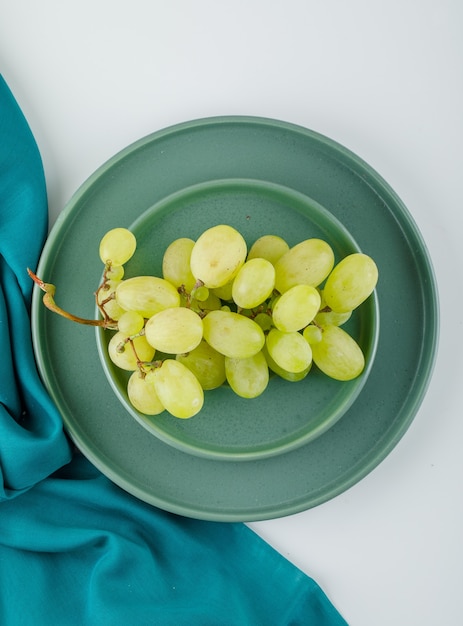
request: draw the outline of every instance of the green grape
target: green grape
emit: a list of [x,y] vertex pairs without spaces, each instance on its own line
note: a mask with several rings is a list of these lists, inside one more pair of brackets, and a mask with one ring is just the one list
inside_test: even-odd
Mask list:
[[137,336],[130,341],[126,341],[128,336],[118,330],[112,337],[108,345],[108,353],[110,358],[115,365],[124,370],[133,371],[137,369],[140,362],[148,362],[152,361],[156,350],[149,344],[144,336]]
[[316,287],[323,282],[332,270],[334,263],[334,253],[330,245],[326,242],[320,239],[312,238],[303,241],[288,250],[275,264],[276,277],[275,278],[275,288],[281,293],[283,293],[292,287],[299,284],[307,284]]
[[162,265],[162,270],[163,278],[167,280],[171,283],[178,289],[183,285],[187,293],[191,292],[195,286],[196,280],[191,272],[190,263],[191,252],[195,243],[192,239],[186,238],[178,238],[171,243],[166,249],[163,256]]
[[274,288],[275,280],[275,270],[272,264],[268,260],[260,258],[255,258],[245,262],[238,272],[233,282],[232,291],[232,299],[239,307],[249,309],[256,307],[265,301],[271,294]]
[[213,294],[214,294],[222,300],[227,302],[231,302],[232,298],[233,280],[231,280],[224,285],[220,287],[211,290]]
[[202,408],[204,401],[204,393],[199,381],[190,369],[180,362],[173,359],[165,359],[160,366],[153,370],[153,381],[156,392],[160,401],[167,411],[175,417],[185,419],[190,418],[197,414]]
[[309,344],[312,345],[321,341],[322,337],[322,329],[317,325],[313,324],[309,324],[303,331],[302,335]]
[[157,415],[161,413],[165,410],[157,395],[153,380],[153,371],[151,370],[143,376],[139,371],[134,371],[129,379],[127,387],[127,392],[129,400],[135,409],[144,414],[149,415]]
[[266,340],[266,346],[269,354],[278,366],[289,372],[296,373],[303,372],[310,364],[312,360],[312,350],[309,344],[299,332],[284,332],[274,328],[268,334]]
[[273,308],[273,322],[276,328],[282,331],[289,332],[301,330],[311,322],[318,312],[321,300],[320,295],[316,288],[306,284],[302,284],[292,287],[282,294],[276,302]]
[[250,357],[240,359],[225,357],[225,369],[227,381],[234,392],[238,395],[244,398],[255,398],[262,394],[267,387],[269,380],[269,372],[267,362],[261,350],[258,353]]
[[121,265],[112,265],[107,268],[105,277],[109,280],[109,279],[114,280],[122,280],[124,276],[124,267]]
[[324,298],[328,306],[334,311],[341,313],[351,311],[357,307],[369,297],[375,288],[378,280],[378,270],[376,265],[372,258],[365,254],[361,253],[354,253],[341,260],[334,268],[328,277],[324,289]]
[[99,250],[99,254],[100,258],[105,265],[123,266],[133,255],[136,248],[136,238],[132,232],[125,228],[114,228],[106,233],[100,241]]
[[330,325],[340,326],[347,322],[350,318],[352,314],[352,311],[348,311],[343,313],[339,313],[331,310],[324,311],[322,310],[315,316],[314,320],[319,326],[323,326]]
[[200,302],[203,302],[207,300],[209,296],[209,290],[206,286],[202,285],[196,287],[192,290],[191,294],[193,298]]
[[225,366],[225,359],[224,355],[218,352],[203,339],[197,347],[186,354],[178,354],[175,359],[182,363],[195,374],[204,390],[210,390],[221,386],[226,381]]
[[279,258],[289,250],[289,246],[285,240],[279,236],[273,235],[264,235],[255,241],[248,253],[247,259],[249,260],[255,258],[262,258],[267,260],[274,265]]
[[250,319],[237,313],[221,310],[215,310],[207,314],[203,320],[204,339],[215,349],[219,352],[231,358],[244,358],[252,356],[260,351],[265,341],[265,336],[260,326]]
[[195,312],[188,308],[180,307],[175,307],[162,310],[153,316],[146,322],[145,329],[145,337],[149,344],[159,351],[171,354],[178,354],[188,352],[196,347],[202,339],[203,333],[203,323],[201,317]]
[[277,364],[273,359],[268,352],[267,346],[265,344],[261,352],[264,354],[269,369],[280,377],[290,382],[298,382],[306,377],[310,370],[312,365],[311,361],[306,368],[301,371],[296,373],[290,372],[284,369]]
[[122,332],[128,336],[134,335],[140,332],[144,326],[145,321],[142,315],[135,311],[126,311],[118,318],[118,330]]
[[331,378],[342,381],[347,381],[355,378],[360,375],[364,368],[365,362],[364,356],[361,349],[355,340],[344,330],[336,326],[326,326],[322,331],[322,337],[320,341],[312,344],[313,359],[318,368]]
[[227,225],[217,225],[203,232],[197,240],[191,252],[190,265],[192,274],[208,288],[215,288],[220,287],[232,280],[245,261],[247,250],[246,242],[240,233],[232,227]]
[[168,281],[162,278],[151,276],[138,276],[121,281],[116,290],[116,299],[119,305],[125,310],[132,310],[137,311],[146,318],[148,318],[162,310],[180,305],[180,296],[176,288]]
[[201,314],[210,311],[220,309],[222,305],[221,299],[212,292],[209,292],[208,298],[200,302],[194,298],[192,298],[189,305],[191,309]]
[[262,313],[258,313],[254,318],[254,321],[261,327],[264,332],[269,330],[271,329],[273,325],[272,316],[269,314],[265,312],[260,312]]
[[114,280],[110,279],[105,282],[97,292],[96,299],[99,306],[103,308],[107,315],[112,319],[117,321],[125,311],[118,303],[116,299],[116,290],[122,282],[121,280]]

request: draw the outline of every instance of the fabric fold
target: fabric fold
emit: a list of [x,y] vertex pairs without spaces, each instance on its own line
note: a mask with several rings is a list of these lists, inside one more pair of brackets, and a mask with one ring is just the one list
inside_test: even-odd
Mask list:
[[30,321],[32,283],[25,268],[35,269],[47,233],[48,217],[45,181],[40,154],[28,124],[4,80],[0,77],[0,526],[0,623],[5,626],[128,626],[209,626],[339,626],[347,624],[316,582],[293,565],[243,524],[194,520],[162,511],[122,491],[73,448],[64,431],[61,417],[42,384],[34,359]]
[[61,417],[44,389],[35,365],[31,339],[30,314],[32,282],[27,273],[27,267],[35,268],[47,233],[48,221],[46,187],[40,153],[27,122],[4,80],[0,77],[0,312],[0,342],[2,354],[0,364],[0,500],[11,498],[28,489],[70,460],[71,449],[63,430]]

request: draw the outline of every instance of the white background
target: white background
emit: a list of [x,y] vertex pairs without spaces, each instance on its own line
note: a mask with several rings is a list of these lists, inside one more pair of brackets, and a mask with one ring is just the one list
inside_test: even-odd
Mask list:
[[230,114],[266,116],[300,124],[333,138],[361,156],[389,182],[411,211],[427,243],[437,275],[441,301],[441,340],[435,373],[425,400],[409,431],[385,461],[359,484],[324,505],[288,518],[251,524],[252,528],[320,584],[351,626],[456,626],[463,623],[461,592],[463,580],[463,421],[461,413],[463,384],[462,347],[463,285],[461,252],[462,234],[463,4],[460,0],[304,0],[236,0],[232,2],[207,0],[79,0],[16,0],[3,6],[0,18],[0,69],[23,109],[39,144],[48,180],[51,223],[80,184],[109,157],[138,138],[168,125],[200,117]]

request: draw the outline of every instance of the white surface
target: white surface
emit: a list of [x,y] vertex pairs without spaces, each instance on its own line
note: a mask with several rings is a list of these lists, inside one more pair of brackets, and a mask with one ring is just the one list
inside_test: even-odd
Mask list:
[[409,208],[425,238],[435,266],[442,306],[440,350],[432,383],[414,423],[390,456],[361,483],[328,503],[293,517],[251,524],[252,528],[322,586],[351,626],[435,625],[455,626],[463,623],[460,595],[463,578],[463,422],[461,414],[463,373],[461,350],[463,343],[461,160],[463,106],[462,77],[463,47],[461,35],[463,5],[460,0],[318,1],[237,0],[233,2],[172,0],[82,0],[72,3],[55,0],[18,0],[3,7],[0,23],[0,69],[28,118],[41,150],[48,182],[52,223],[76,188],[103,162],[131,142],[151,132],[177,122],[210,115],[245,114],[273,117],[303,125],[329,136],[352,150],[381,173]]

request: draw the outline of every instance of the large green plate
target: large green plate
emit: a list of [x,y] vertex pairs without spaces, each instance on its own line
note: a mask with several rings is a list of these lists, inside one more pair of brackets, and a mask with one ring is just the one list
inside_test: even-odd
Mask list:
[[[146,211],[169,195],[210,180],[251,179],[276,184],[314,199],[342,223],[363,251],[374,257],[381,275],[377,290],[381,322],[376,357],[367,381],[356,401],[335,425],[309,443],[268,458],[249,460],[217,459],[188,454],[150,434],[124,408],[105,377],[93,331],[52,314],[42,306],[40,291],[34,291],[32,328],[38,366],[49,391],[62,414],[65,426],[79,449],[115,483],[141,499],[166,510],[188,516],[219,521],[248,521],[272,518],[295,513],[323,503],[357,483],[386,457],[408,429],[424,397],[434,365],[438,333],[438,305],[434,274],[424,242],[408,210],[387,183],[361,159],[332,140],[304,128],[279,121],[250,117],[219,117],[188,122],[157,132],[131,145],[106,163],[80,188],[59,217],[47,241],[37,270],[40,277],[57,285],[57,300],[62,307],[87,318],[94,315],[93,293],[102,274],[97,248],[101,235],[113,226],[131,226]],[[273,212],[267,221],[246,219],[249,238],[272,231],[287,237],[290,244],[301,240],[300,227],[286,211]],[[282,420],[297,411],[298,395],[291,386],[279,406]],[[216,223],[227,222],[227,208],[218,206]],[[196,226],[185,221],[185,235]]]

